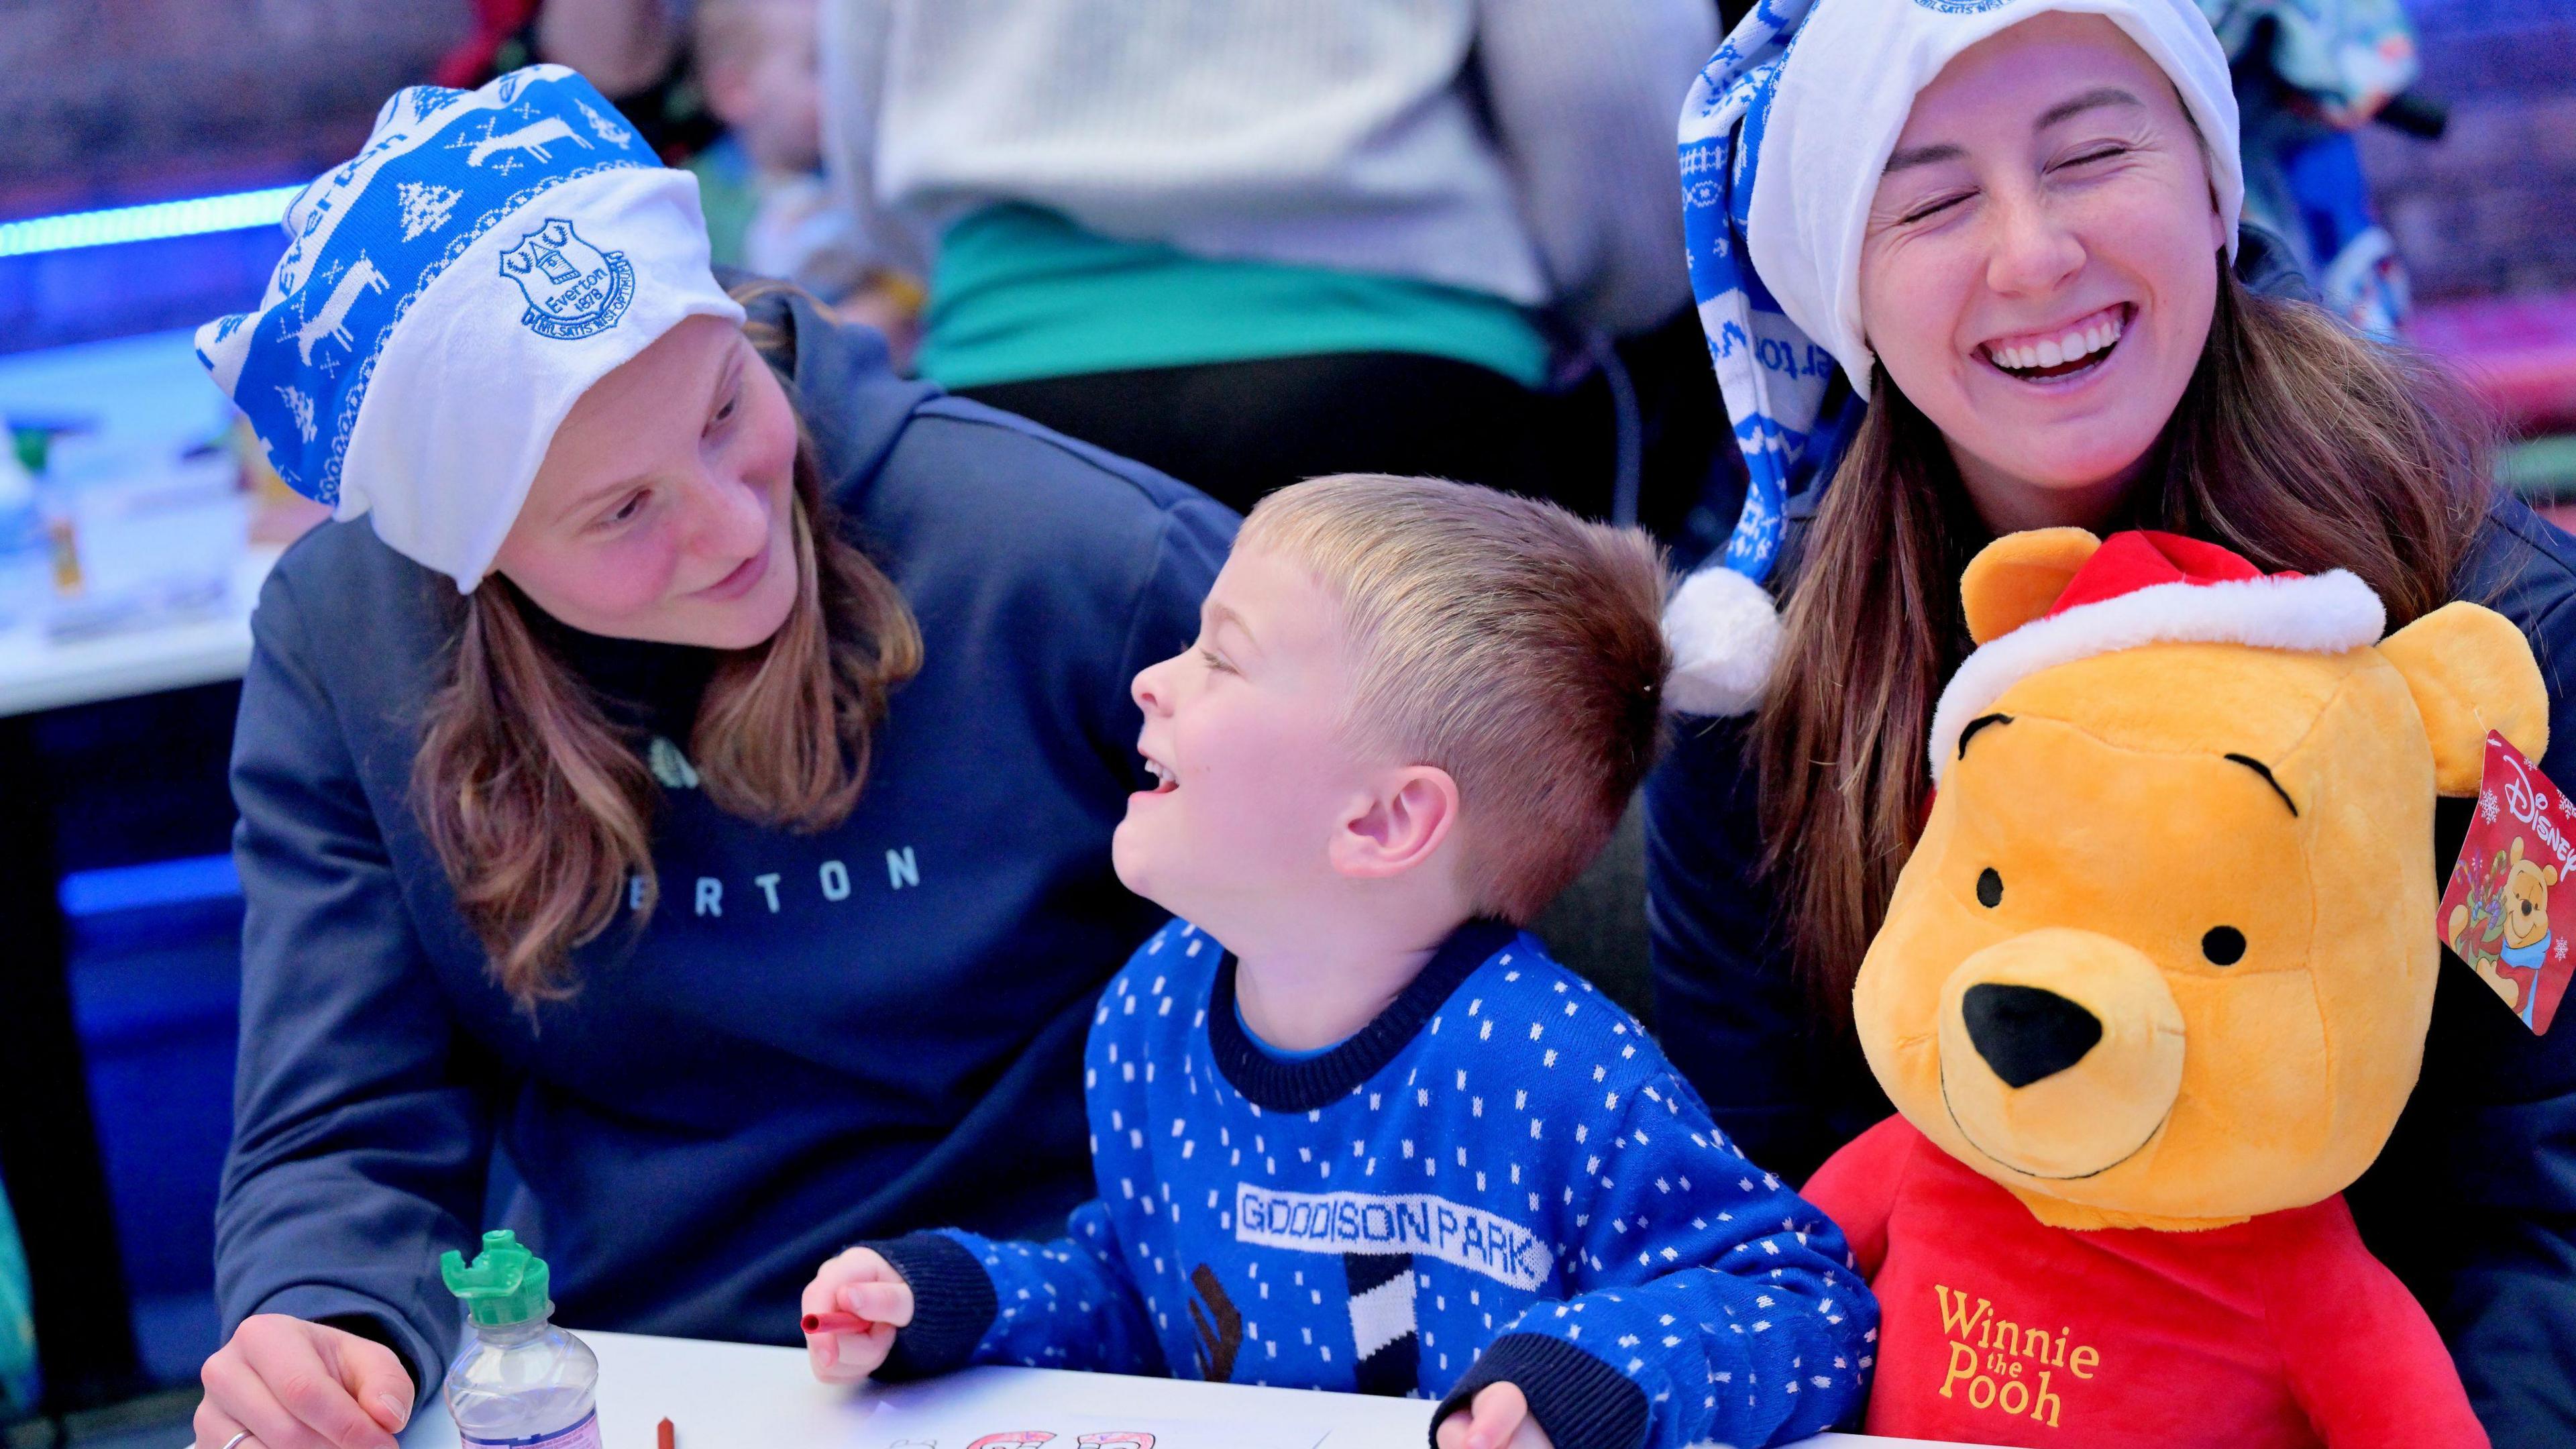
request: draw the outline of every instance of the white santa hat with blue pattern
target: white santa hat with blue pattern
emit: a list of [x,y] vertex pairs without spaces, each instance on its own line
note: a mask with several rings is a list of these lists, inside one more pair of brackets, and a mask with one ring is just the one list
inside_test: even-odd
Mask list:
[[1778,559],[1787,500],[1828,477],[1863,413],[1874,359],[1859,318],[1859,256],[1878,179],[1919,93],[1959,53],[2004,29],[2045,12],[2097,13],[2113,22],[2166,73],[2205,140],[2213,190],[2231,250],[2243,196],[2237,113],[2226,56],[2196,0],[1760,0],[1706,65],[1684,104],[1678,133],[1688,266],[1721,388],[1750,477],[1742,514],[1721,556],[1681,583],[1664,616],[1676,663],[1666,700],[1679,713],[1732,716],[1758,706],[1779,650],[1782,629],[1766,583]]
[[517,515],[558,425],[586,389],[690,315],[743,318],[712,275],[696,177],[666,167],[587,80],[560,66],[531,66],[469,92],[422,86],[399,91],[382,107],[365,148],[298,194],[283,219],[290,243],[257,310],[210,322],[197,333],[197,358],[249,418],[281,478],[343,519],[366,515],[384,543],[469,590],[480,582]]

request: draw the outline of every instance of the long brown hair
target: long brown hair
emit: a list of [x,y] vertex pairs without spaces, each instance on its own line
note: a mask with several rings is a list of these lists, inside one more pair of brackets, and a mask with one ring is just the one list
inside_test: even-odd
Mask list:
[[[464,597],[446,681],[430,701],[410,783],[412,802],[498,982],[525,1006],[570,994],[569,954],[604,931],[634,888],[645,920],[658,896],[650,845],[662,791],[644,760],[642,730],[615,722],[593,690],[545,640],[533,603],[496,574]],[[688,752],[703,788],[720,810],[773,827],[808,833],[841,823],[856,804],[868,767],[871,728],[883,716],[889,692],[921,667],[921,635],[899,590],[837,527],[800,422],[791,526],[800,589],[781,629],[761,645],[719,656],[697,709]],[[773,366],[786,366],[786,339],[775,330],[746,322],[745,332]],[[757,283],[734,294],[747,304],[778,285]]]
[[[1930,806],[1924,747],[1937,692],[1971,647],[1957,590],[1964,567],[1989,534],[1967,500],[1940,431],[1880,371],[1867,416],[1806,534],[1784,611],[1787,634],[1776,675],[1750,735],[1770,879],[1813,1022],[1834,1032],[1848,1031],[1852,981]],[[2445,602],[2486,507],[2493,424],[2444,371],[2413,354],[2361,340],[2317,306],[2250,294],[2221,261],[2218,300],[2205,350],[2160,443],[2161,461],[2125,503],[2114,527],[2155,527],[2224,543],[2268,571],[2347,568],[2380,593],[2394,628]]]

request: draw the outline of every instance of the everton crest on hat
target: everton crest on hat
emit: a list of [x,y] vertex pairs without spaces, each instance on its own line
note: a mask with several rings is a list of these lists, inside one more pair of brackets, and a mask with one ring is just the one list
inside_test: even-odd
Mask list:
[[249,418],[281,479],[346,519],[366,514],[386,544],[470,589],[481,580],[516,516],[557,427],[584,390],[689,315],[743,316],[713,279],[695,177],[666,167],[586,79],[560,66],[517,70],[471,92],[424,86],[401,90],[384,105],[364,149],[297,195],[283,219],[290,243],[257,310],[209,322],[197,335],[197,357]]

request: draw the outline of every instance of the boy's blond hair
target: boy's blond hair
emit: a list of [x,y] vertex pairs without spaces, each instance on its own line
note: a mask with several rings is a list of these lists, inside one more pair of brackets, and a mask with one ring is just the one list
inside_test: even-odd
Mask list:
[[1521,924],[1535,915],[1584,868],[1605,842],[1657,753],[1661,691],[1671,663],[1658,623],[1668,581],[1656,545],[1639,531],[1589,523],[1549,503],[1434,479],[1352,474],[1316,479],[1275,492],[1253,508],[1236,545],[1293,558],[1311,568],[1342,606],[1357,680],[1349,725],[1362,741],[1449,772],[1461,792],[1461,862],[1475,909]]

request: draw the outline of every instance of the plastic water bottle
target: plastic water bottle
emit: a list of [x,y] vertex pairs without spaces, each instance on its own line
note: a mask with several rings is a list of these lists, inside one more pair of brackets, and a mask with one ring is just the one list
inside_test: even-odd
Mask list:
[[468,1339],[448,1369],[444,1398],[464,1446],[506,1446],[510,1449],[601,1449],[595,1402],[598,1363],[594,1352],[574,1335],[552,1325],[548,1267],[505,1229],[484,1234],[482,1250],[469,1266],[455,1250],[443,1254],[440,1271],[447,1288],[463,1302]]

